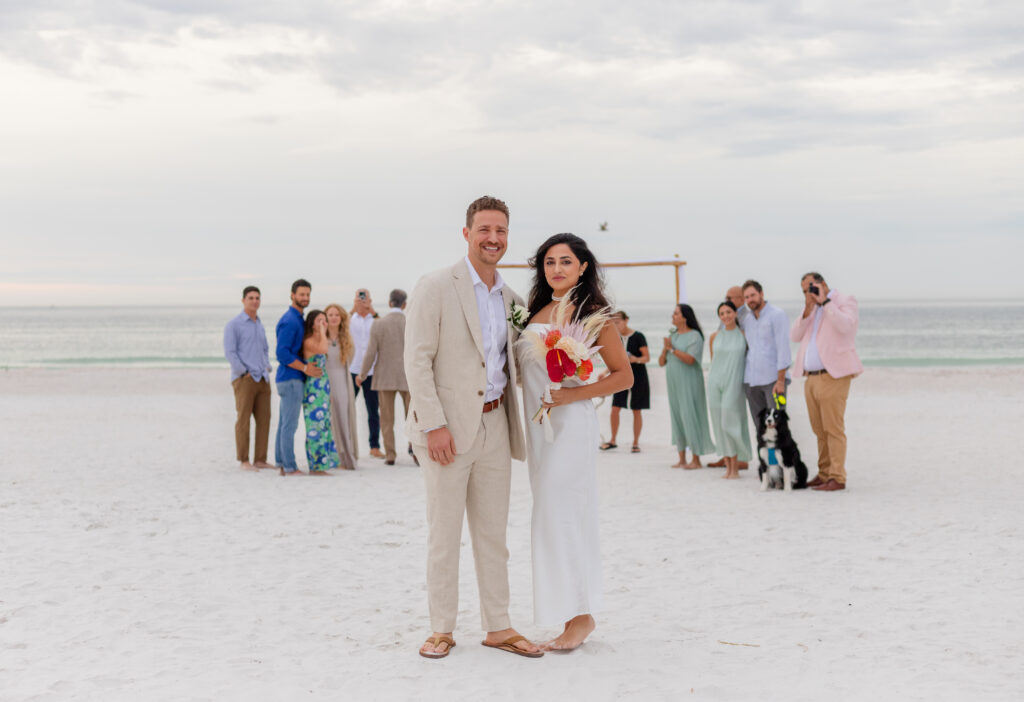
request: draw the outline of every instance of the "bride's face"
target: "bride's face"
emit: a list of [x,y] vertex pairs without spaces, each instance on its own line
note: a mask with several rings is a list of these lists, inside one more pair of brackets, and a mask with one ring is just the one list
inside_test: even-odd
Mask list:
[[574,287],[587,267],[586,263],[581,264],[579,260],[568,245],[559,243],[553,246],[545,253],[543,264],[546,281],[552,288],[557,296]]

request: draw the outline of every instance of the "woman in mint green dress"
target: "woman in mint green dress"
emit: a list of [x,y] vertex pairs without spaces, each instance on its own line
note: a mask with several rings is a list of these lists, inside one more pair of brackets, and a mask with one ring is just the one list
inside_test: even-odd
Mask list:
[[[709,433],[702,359],[704,336],[691,306],[679,303],[674,310],[672,320],[675,329],[670,336],[664,338],[664,347],[659,358],[659,366],[667,366],[666,373],[672,428],[672,440],[679,453],[679,462],[672,467],[691,469],[701,468],[700,455],[714,452],[714,446]],[[686,448],[691,450],[692,460],[686,463]]]
[[746,400],[743,385],[747,344],[743,333],[737,323],[736,310],[732,302],[726,301],[719,305],[717,314],[724,327],[710,336],[709,346],[711,353],[711,364],[708,380],[708,402],[717,453],[724,458],[727,470],[723,477],[727,479],[739,479],[739,462],[752,460],[747,422]]
[[307,363],[320,368],[323,372],[320,377],[307,376],[305,380],[303,406],[306,435],[305,443],[310,475],[327,475],[325,471],[339,467],[340,461],[332,434],[330,404],[330,383],[326,369],[328,343],[327,332],[327,318],[324,312],[319,310],[311,310],[305,319],[305,333],[302,352]]

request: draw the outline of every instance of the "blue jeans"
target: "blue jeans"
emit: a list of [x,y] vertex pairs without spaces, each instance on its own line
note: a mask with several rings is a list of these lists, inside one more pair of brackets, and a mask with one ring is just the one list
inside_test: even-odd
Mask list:
[[379,409],[379,401],[377,391],[371,390],[373,375],[367,376],[361,386],[355,386],[354,383],[357,374],[352,374],[355,396],[358,397],[360,390],[364,390],[364,399],[367,411],[368,418],[369,438],[369,444],[371,448],[380,449],[379,436],[380,432]]
[[281,381],[276,384],[278,394],[280,398],[279,417],[279,424],[275,444],[275,459],[277,464],[283,468],[286,473],[291,473],[297,471],[297,464],[294,451],[294,437],[296,432],[301,411],[304,392],[304,380],[292,379],[294,380]]

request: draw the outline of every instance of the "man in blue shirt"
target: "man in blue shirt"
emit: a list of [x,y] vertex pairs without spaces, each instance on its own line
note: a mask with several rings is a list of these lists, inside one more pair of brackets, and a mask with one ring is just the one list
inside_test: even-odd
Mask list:
[[275,445],[276,463],[280,466],[282,475],[295,474],[297,470],[294,448],[294,439],[302,406],[305,376],[320,377],[323,372],[317,367],[307,365],[301,356],[304,333],[303,311],[310,303],[311,283],[300,278],[291,285],[291,305],[278,322],[276,328],[276,356],[279,364],[276,376],[277,391],[280,397],[279,424]]
[[742,287],[743,298],[748,312],[737,317],[745,335],[748,347],[744,377],[744,387],[750,412],[756,428],[758,421],[758,416],[763,409],[774,406],[773,394],[784,395],[791,380],[788,373],[791,362],[788,318],[783,310],[765,301],[762,287],[756,280],[747,280]]
[[[270,425],[271,403],[269,348],[264,327],[257,314],[261,300],[259,288],[247,285],[243,291],[243,310],[226,325],[223,339],[224,351],[231,368],[231,381],[235,397],[237,416],[235,427],[236,455],[242,469],[273,468],[266,460]],[[255,418],[256,432],[254,451],[254,463],[249,462],[250,417]]]

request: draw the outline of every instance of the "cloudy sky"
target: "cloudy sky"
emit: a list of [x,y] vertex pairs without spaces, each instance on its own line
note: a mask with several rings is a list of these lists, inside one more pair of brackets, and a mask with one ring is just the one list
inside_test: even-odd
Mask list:
[[[509,261],[523,261],[548,234],[568,230],[586,237],[603,260],[687,259],[690,298],[713,299],[730,283],[757,276],[776,298],[793,298],[801,272],[819,268],[835,286],[864,298],[1024,297],[1024,5],[1019,0],[930,2],[610,1],[579,2],[392,0],[380,2],[0,0],[0,305],[234,303],[250,281],[283,303],[292,278],[313,280],[315,297],[347,300],[360,285],[383,298],[388,287],[411,287],[420,273],[455,260],[465,252],[460,230],[466,205],[482,193],[503,197],[512,209]],[[670,272],[612,272],[611,285],[620,302],[671,298]],[[509,276],[523,290],[525,276]]]

